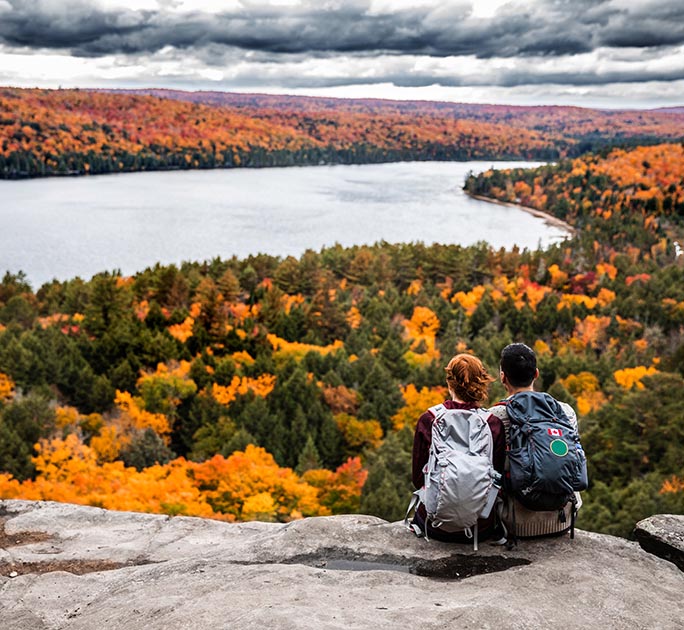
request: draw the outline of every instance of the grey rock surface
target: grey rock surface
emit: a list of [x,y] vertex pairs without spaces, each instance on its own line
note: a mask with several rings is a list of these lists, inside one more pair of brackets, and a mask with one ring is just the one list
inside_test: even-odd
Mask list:
[[[331,629],[416,627],[422,630],[484,628],[682,628],[684,617],[681,604],[684,575],[672,564],[643,551],[635,542],[578,530],[575,541],[564,538],[521,542],[513,552],[483,544],[477,554],[465,545],[452,545],[419,539],[398,524],[363,515],[312,518],[285,524],[248,523],[230,524],[201,519],[120,512],[49,502],[1,501],[0,518],[4,523],[4,551],[0,561],[0,624],[3,630]],[[473,575],[462,579],[447,579],[406,572],[432,568],[437,575]],[[391,570],[370,570],[378,561]],[[336,570],[340,567],[366,570]]]
[[673,563],[684,572],[684,515],[676,515],[665,514],[653,516],[638,522],[634,533],[641,546],[647,551],[667,560]]

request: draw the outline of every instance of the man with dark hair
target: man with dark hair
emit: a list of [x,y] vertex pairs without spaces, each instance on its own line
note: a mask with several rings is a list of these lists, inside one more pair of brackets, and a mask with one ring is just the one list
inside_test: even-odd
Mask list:
[[538,372],[535,353],[531,348],[522,343],[515,343],[507,346],[501,351],[500,368],[500,374],[502,382],[506,388],[507,383],[513,388],[529,388],[538,376]]
[[[539,376],[535,353],[530,347],[522,343],[515,343],[507,346],[501,351],[500,366],[500,379],[507,393],[507,398],[491,408],[489,412],[502,420],[505,430],[507,447],[510,445],[509,434],[510,421],[507,411],[507,402],[517,393],[534,391],[534,382]],[[572,503],[567,504],[561,516],[558,511],[537,511],[529,510],[516,499],[505,500],[502,518],[510,534],[520,538],[560,534],[570,530]],[[577,417],[571,406],[558,400],[562,410],[577,432]],[[575,492],[577,502],[574,509],[578,510],[582,503],[580,495]]]

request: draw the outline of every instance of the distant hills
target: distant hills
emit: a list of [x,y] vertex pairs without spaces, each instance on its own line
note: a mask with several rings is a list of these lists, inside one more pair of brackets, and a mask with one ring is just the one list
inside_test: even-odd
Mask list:
[[684,139],[684,112],[681,107],[667,110],[595,110],[572,107],[527,107],[419,101],[398,101],[161,90],[51,90],[0,88],[0,178],[11,178],[170,169],[282,166],[329,163],[369,163],[408,160],[558,159],[617,144],[640,145]]
[[684,114],[684,106],[679,106],[677,107],[660,108],[653,110],[651,110],[660,113],[669,113]]
[[[142,94],[209,105],[240,108],[246,111],[263,110],[277,110],[283,112],[309,112],[334,111],[354,113],[391,114],[407,114],[443,118],[454,118],[501,124],[533,130],[553,131],[579,138],[594,134],[607,137],[653,135],[665,138],[684,137],[684,106],[647,110],[618,110],[590,109],[572,106],[525,106],[457,103],[442,101],[400,101],[384,99],[345,99],[341,98],[200,91],[191,92],[165,89],[140,89],[136,90],[107,90],[112,93]],[[662,116],[671,113],[675,116]]]

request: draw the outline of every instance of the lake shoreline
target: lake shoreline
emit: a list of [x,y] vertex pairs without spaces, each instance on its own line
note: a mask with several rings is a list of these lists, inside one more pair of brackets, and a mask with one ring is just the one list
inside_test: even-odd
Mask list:
[[299,257],[307,250],[338,244],[344,247],[370,245],[382,241],[392,243],[420,242],[467,246],[486,241],[493,248],[544,248],[567,239],[568,230],[545,223],[527,212],[520,213],[464,195],[463,184],[468,174],[498,167],[535,167],[535,162],[472,162],[411,162],[376,165],[343,165],[289,168],[188,170],[171,172],[124,173],[111,176],[45,178],[0,184],[3,194],[3,216],[7,227],[0,236],[0,271],[22,269],[33,286],[39,286],[54,279],[86,278],[104,270],[119,269],[125,276],[157,264],[167,265],[235,256],[244,258],[266,252],[272,256]]
[[[0,181],[17,181],[55,179],[76,179],[115,175],[129,175],[143,173],[181,172],[202,171],[265,170],[285,168],[286,169],[334,166],[367,166],[387,164],[418,163],[435,163],[506,162],[517,163],[528,160],[521,157],[499,157],[495,156],[474,158],[470,157],[441,159],[411,155],[401,158],[390,158],[383,156],[375,158],[367,157],[365,159],[357,157],[353,160],[333,159],[304,159],[292,162],[285,160],[265,163],[221,164],[211,166],[199,167],[183,165],[159,165],[136,168],[115,169],[94,171],[76,170],[40,172],[32,173],[25,171],[0,171]],[[532,160],[532,162],[543,162],[543,160]]]
[[536,217],[544,220],[545,224],[565,230],[571,236],[575,236],[578,230],[566,222],[546,212],[524,205],[512,202],[507,202],[481,195],[474,194],[464,190],[465,194],[472,198],[483,201],[492,203],[506,207],[510,207],[518,209],[528,213]]

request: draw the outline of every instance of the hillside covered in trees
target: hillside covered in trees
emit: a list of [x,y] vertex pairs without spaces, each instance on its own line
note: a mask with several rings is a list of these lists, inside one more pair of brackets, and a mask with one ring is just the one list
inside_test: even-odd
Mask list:
[[556,159],[576,155],[609,144],[644,144],[684,138],[684,114],[674,111],[607,111],[565,107],[520,107],[439,103],[333,99],[157,90],[129,92],[0,88],[0,178],[38,177],[52,175],[76,175],[168,169],[259,167],[330,163],[367,163],[405,160]]
[[[674,241],[681,241],[684,173],[681,144],[671,144],[590,154],[532,170],[489,171],[466,182],[469,192],[546,209],[579,229],[574,238],[544,251],[495,251],[487,246],[400,244],[326,248],[286,258],[264,255],[150,268],[129,277],[104,272],[91,279],[48,283],[34,291],[20,275],[6,274],[0,284],[0,470],[0,496],[71,501],[112,508],[207,516],[230,520],[260,519],[285,521],[300,516],[358,511],[393,519],[401,518],[410,494],[410,452],[414,422],[426,407],[444,399],[443,364],[457,351],[473,351],[497,374],[499,350],[512,340],[530,343],[538,352],[542,388],[577,407],[592,480],[578,524],[583,528],[628,536],[636,520],[656,512],[684,513],[684,411],[680,402],[684,384],[684,260]],[[503,396],[500,384],[492,385],[491,401]],[[134,97],[132,103],[161,103],[152,97]]]

